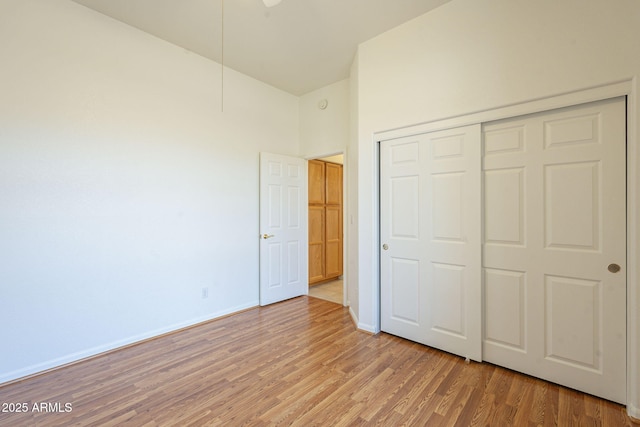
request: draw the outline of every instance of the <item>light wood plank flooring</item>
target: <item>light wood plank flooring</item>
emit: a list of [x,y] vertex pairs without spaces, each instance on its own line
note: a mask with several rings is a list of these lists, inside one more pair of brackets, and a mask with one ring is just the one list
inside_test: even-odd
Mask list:
[[[317,298],[302,297],[266,307],[253,309],[207,323],[0,388],[0,403],[27,403],[28,413],[0,413],[0,426],[203,426],[278,425],[315,426],[339,425],[424,426],[458,425],[463,426],[554,426],[634,426],[622,406],[485,363],[466,363],[460,358],[386,334],[374,336],[356,331],[346,308]],[[41,402],[72,406],[71,412],[32,412],[32,404]]]

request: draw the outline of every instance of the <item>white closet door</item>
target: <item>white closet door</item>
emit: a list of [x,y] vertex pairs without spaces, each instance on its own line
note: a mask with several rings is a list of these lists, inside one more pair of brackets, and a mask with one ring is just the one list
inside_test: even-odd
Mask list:
[[475,360],[481,360],[481,179],[481,133],[480,124],[394,140],[381,142],[381,186],[381,327],[383,331]]
[[484,321],[483,358],[487,361],[621,403],[626,400],[626,338],[625,315],[626,302],[625,157],[625,100],[611,100],[486,124],[483,128],[484,146]]

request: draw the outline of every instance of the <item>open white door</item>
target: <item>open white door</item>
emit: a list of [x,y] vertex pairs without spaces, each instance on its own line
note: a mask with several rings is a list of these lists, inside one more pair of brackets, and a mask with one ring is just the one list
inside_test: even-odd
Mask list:
[[260,153],[260,305],[266,305],[298,296],[307,294],[308,288],[307,181],[306,161],[302,159],[267,153]]
[[481,349],[481,240],[480,125],[475,125],[382,142],[380,159],[381,289],[381,327],[383,331],[478,361],[482,360]]

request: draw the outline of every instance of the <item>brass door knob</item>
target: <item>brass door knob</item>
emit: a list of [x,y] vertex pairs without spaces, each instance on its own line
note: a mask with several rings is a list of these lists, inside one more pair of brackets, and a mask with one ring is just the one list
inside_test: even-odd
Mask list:
[[612,263],[613,264],[609,264],[608,269],[609,272],[614,273],[618,273],[621,269],[621,268],[618,264]]
[[262,234],[261,238],[264,239],[268,239],[273,237],[276,235]]

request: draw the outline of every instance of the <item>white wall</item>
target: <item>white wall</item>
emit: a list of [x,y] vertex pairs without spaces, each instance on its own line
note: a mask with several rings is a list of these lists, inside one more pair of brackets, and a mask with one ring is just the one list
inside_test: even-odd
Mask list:
[[[349,80],[345,79],[299,97],[300,115],[300,147],[301,155],[306,158],[312,158],[323,157],[327,155],[344,152],[348,144],[350,135],[349,86]],[[317,104],[324,99],[329,102],[325,109],[320,109]]]
[[[220,110],[220,66],[67,0],[4,0],[0,1],[0,199],[0,324],[4,325],[0,358],[0,383],[143,338],[258,304],[258,152],[299,155],[298,98],[226,69],[224,114]],[[209,287],[209,298],[202,299],[202,287]]]
[[[640,70],[640,2],[633,0],[544,0],[532,2],[505,0],[454,0],[433,11],[362,44],[356,59],[358,114],[357,118],[358,186],[349,203],[357,206],[358,226],[350,252],[352,259],[359,255],[357,280],[352,280],[351,286],[358,287],[359,305],[356,313],[361,328],[375,328],[378,322],[377,291],[377,229],[375,133],[392,129],[500,107],[634,78],[631,132],[637,139],[636,127],[640,119],[635,101],[638,95],[634,86]],[[640,349],[637,337],[630,351],[630,407],[640,417],[640,401],[638,365]],[[630,335],[640,330],[638,284],[633,277],[630,286],[631,305],[636,308],[630,315]],[[640,166],[638,153],[631,150],[632,161]],[[630,171],[638,189],[640,185],[636,171]],[[637,233],[633,244],[640,245]],[[352,85],[356,80],[352,73]]]

